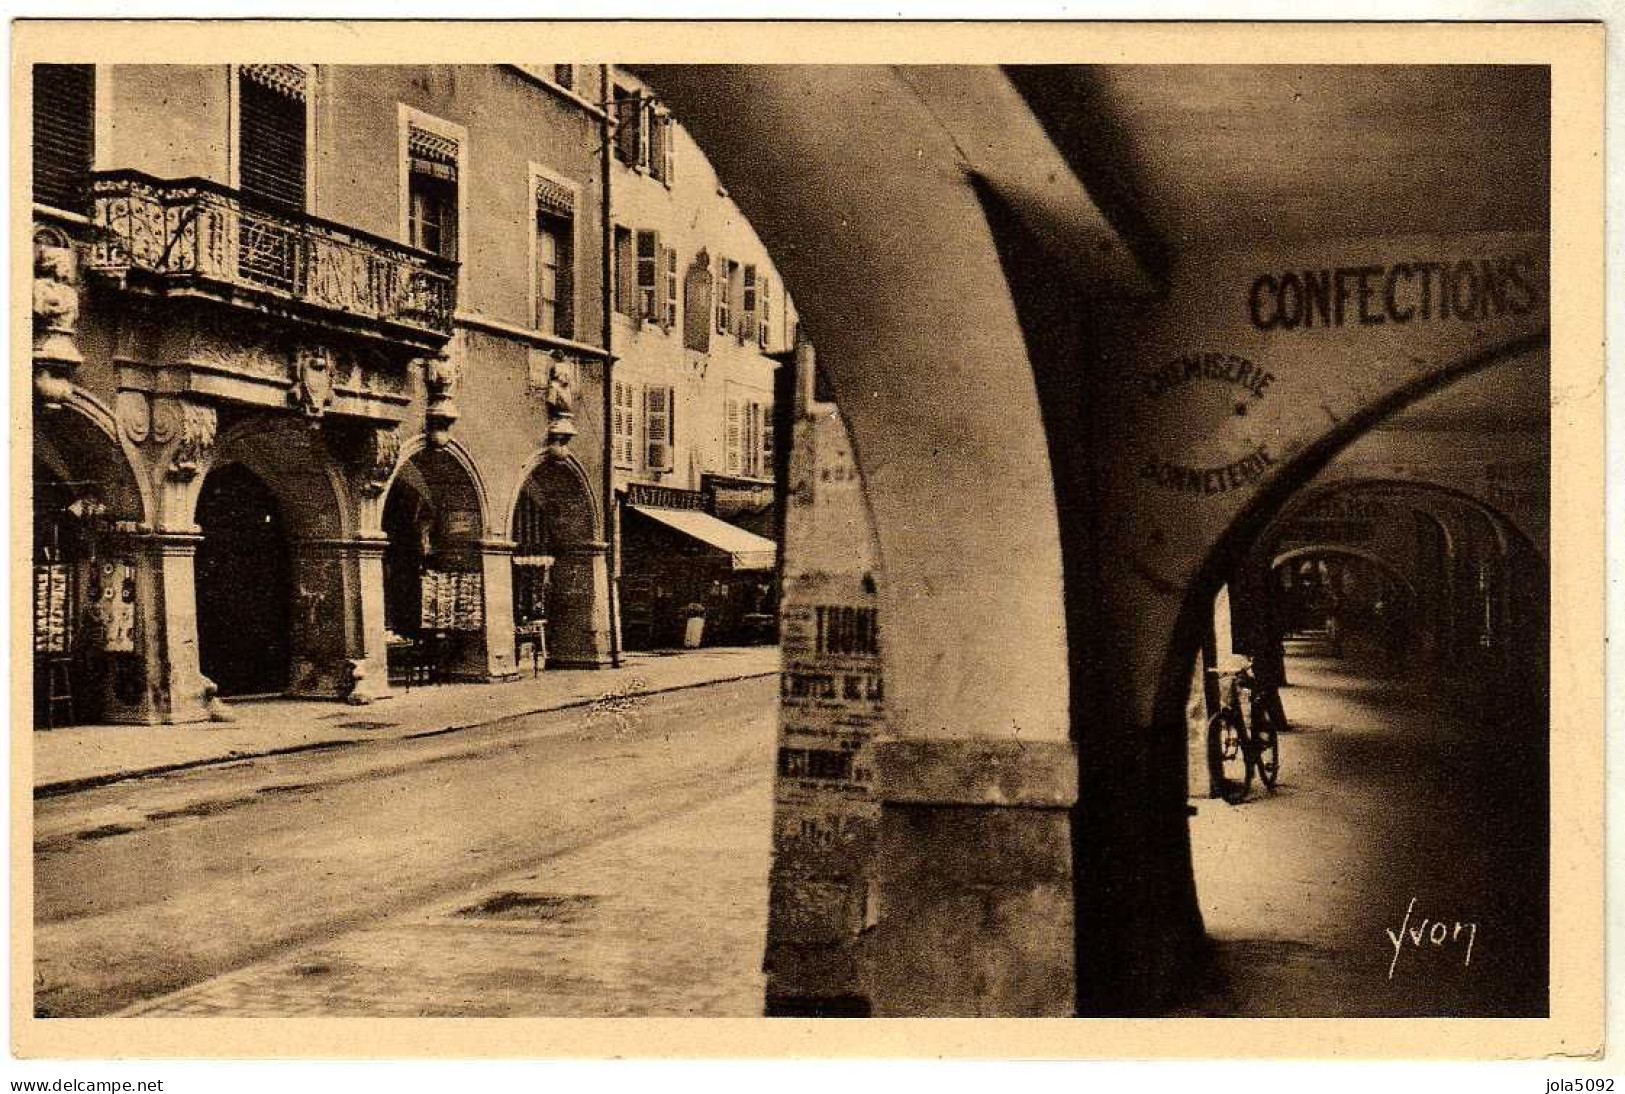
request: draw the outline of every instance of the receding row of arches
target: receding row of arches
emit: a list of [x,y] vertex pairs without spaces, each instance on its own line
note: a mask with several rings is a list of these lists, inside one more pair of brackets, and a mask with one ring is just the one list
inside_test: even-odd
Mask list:
[[564,664],[597,659],[607,625],[601,514],[584,471],[572,457],[543,451],[528,462],[502,511],[492,505],[480,470],[462,446],[407,442],[382,481],[361,482],[348,455],[361,431],[300,425],[274,415],[244,414],[228,422],[201,466],[181,479],[169,457],[129,443],[112,418],[87,396],[35,415],[34,504],[37,723],[184,720],[173,693],[195,686],[173,662],[190,649],[203,689],[224,697],[269,694],[345,697],[371,672],[370,693],[388,692],[389,651],[436,635],[440,670],[457,678],[488,679],[516,672],[516,633],[550,645]]

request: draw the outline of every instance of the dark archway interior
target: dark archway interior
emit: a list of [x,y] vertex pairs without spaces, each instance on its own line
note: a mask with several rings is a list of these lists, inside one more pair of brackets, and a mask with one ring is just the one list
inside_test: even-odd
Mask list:
[[289,673],[290,561],[288,534],[277,498],[269,486],[239,462],[211,469],[200,491],[195,517],[203,536],[196,555],[196,596],[200,668],[224,696],[279,692],[287,686]]
[[515,543],[513,578],[514,621],[523,627],[545,624],[551,637],[547,641],[570,648],[590,642],[592,631],[592,588],[584,585],[577,567],[559,564],[560,557],[578,551],[595,539],[595,518],[590,494],[577,472],[561,461],[549,459],[537,466],[525,480],[514,510],[511,535]]
[[[1192,854],[1211,944],[1178,1013],[1272,1016],[1461,1014],[1531,1017],[1547,1014],[1550,810],[1544,558],[1509,520],[1480,501],[1425,482],[1362,480],[1319,487],[1312,479],[1233,565],[1226,582],[1233,651],[1281,665],[1283,707],[1294,731],[1282,737],[1282,780],[1276,792],[1234,807],[1208,797],[1193,783]],[[1307,919],[1316,945],[1284,940]],[[1205,650],[1189,650],[1200,666],[1215,663],[1211,637]],[[1418,947],[1401,928],[1407,917],[1427,940]],[[1493,937],[1511,951],[1462,942]],[[1382,940],[1389,929],[1402,939],[1391,949]],[[1375,947],[1350,927],[1376,934]],[[1369,909],[1348,906],[1353,891]],[[1191,756],[1203,746],[1193,733]]]

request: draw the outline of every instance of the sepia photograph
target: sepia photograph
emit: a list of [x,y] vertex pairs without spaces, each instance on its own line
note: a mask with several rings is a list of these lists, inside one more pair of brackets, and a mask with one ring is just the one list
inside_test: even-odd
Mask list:
[[[638,1022],[598,1031],[632,1054],[695,1054],[716,1029],[771,1039],[809,1027],[833,1052],[908,1053],[901,1026],[818,1019],[1098,1019],[1017,1025],[996,1055],[1104,1053],[1194,1028],[1180,1019],[1411,1019],[1320,1028],[1363,1054],[1531,1055],[1601,1049],[1602,905],[1601,43],[1601,26],[1258,29],[1187,26],[1177,51],[1143,27],[894,26],[855,47],[825,26],[592,25],[248,25],[23,22],[13,25],[13,1041],[27,1055],[101,1055],[126,1036],[150,1055],[443,1053],[460,1029],[531,1054],[600,1043],[461,1019],[711,1019],[638,1046]],[[1270,1054],[1265,1023],[1226,1023],[1165,1051],[1186,1056],[1235,1029]],[[393,1019],[376,1042],[323,1040],[325,1020]],[[214,1046],[206,1019],[306,1019],[242,1025]]]

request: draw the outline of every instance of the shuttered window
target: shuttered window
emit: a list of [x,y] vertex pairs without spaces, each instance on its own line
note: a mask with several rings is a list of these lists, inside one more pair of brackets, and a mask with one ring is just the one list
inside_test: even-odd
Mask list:
[[675,248],[665,248],[664,253],[664,276],[665,286],[664,307],[665,311],[664,324],[668,330],[676,326],[679,307],[678,262]]
[[554,65],[554,83],[563,88],[569,90],[574,88],[574,66],[569,64]]
[[771,350],[770,325],[771,308],[770,303],[770,279],[763,273],[758,289],[759,295],[758,301],[759,311],[758,345],[765,351]]
[[635,279],[636,267],[632,232],[627,228],[617,225],[614,229],[614,251],[615,273],[614,310],[624,315],[632,316],[636,313],[634,303],[636,286]]
[[635,457],[635,431],[636,427],[635,392],[632,384],[615,380],[612,391],[613,416],[612,423],[612,447],[615,466],[625,468],[633,468]]
[[653,231],[641,230],[637,232],[637,246],[636,269],[638,304],[638,314],[644,321],[660,323],[664,317],[657,298],[660,280],[659,272],[659,234]]
[[742,329],[742,338],[752,341],[757,339],[757,272],[754,264],[746,264],[743,268],[742,293],[743,324]]
[[735,282],[739,276],[739,264],[720,256],[717,263],[717,283],[715,289],[717,304],[717,332],[725,335],[733,333],[734,315],[734,304],[737,296]]
[[73,212],[85,212],[88,208],[87,184],[94,153],[95,75],[94,65],[40,64],[33,67],[33,202]]
[[238,71],[239,101],[239,184],[243,194],[303,211],[306,206],[307,159],[306,155],[307,125],[305,74],[297,65],[242,65]]
[[741,403],[734,399],[727,399],[725,405],[725,462],[727,473],[740,474],[742,459],[741,443],[742,439],[741,418]]
[[667,386],[651,386],[645,389],[645,409],[646,463],[649,470],[670,471],[673,466],[673,452],[675,439],[674,420],[674,388]]
[[640,164],[639,154],[640,148],[645,150],[645,156],[642,162],[647,162],[646,155],[647,143],[643,133],[643,105],[641,97],[631,90],[617,86],[613,91],[616,125],[615,156],[630,167]]

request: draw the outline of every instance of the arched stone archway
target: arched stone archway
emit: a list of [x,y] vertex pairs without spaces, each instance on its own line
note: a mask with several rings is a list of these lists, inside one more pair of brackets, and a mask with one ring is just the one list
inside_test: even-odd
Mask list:
[[[220,634],[229,634],[230,605],[202,599],[213,584],[197,571],[210,559],[209,529],[199,524],[200,503],[215,477],[248,475],[264,486],[270,500],[261,520],[275,510],[274,523],[281,529],[287,560],[285,617],[288,657],[284,695],[314,698],[341,698],[350,695],[357,682],[352,662],[360,656],[361,578],[355,551],[356,512],[348,482],[328,449],[321,431],[283,415],[253,412],[230,423],[198,462],[195,474],[166,484],[183,507],[187,526],[201,534],[193,564],[197,598],[189,620],[201,640],[212,630],[198,617],[224,613]],[[252,558],[219,562],[231,570],[252,571]],[[222,527],[222,539],[230,540],[237,534]],[[280,553],[265,554],[268,566]],[[189,621],[172,617],[172,625]],[[260,548],[241,547],[253,554]],[[240,512],[234,520],[248,519]]]
[[[111,413],[84,390],[73,386],[53,405],[36,405],[33,421],[34,686],[37,724],[57,725],[69,721],[148,723],[157,718],[161,702],[161,675],[158,663],[159,610],[146,540],[150,508],[145,484],[132,463]],[[51,704],[45,697],[61,693],[66,684],[69,698]]]
[[610,662],[607,545],[599,535],[601,522],[586,474],[575,458],[546,454],[531,465],[515,495],[509,526],[513,548],[513,622],[523,635],[537,635],[543,625],[549,664],[594,668]]
[[[1504,357],[1543,361],[1547,322],[1547,238],[1542,228],[1451,236],[1367,237],[1212,247],[1164,257],[1152,295],[1065,166],[1039,185],[1024,168],[1055,152],[999,74],[721,67],[642,69],[684,119],[777,261],[851,428],[886,572],[881,597],[890,740],[874,752],[880,821],[879,921],[866,937],[857,978],[877,1014],[1145,1013],[1163,1005],[1203,938],[1187,835],[1183,709],[1193,642],[1222,580],[1289,496],[1373,421]],[[1420,255],[1450,276],[1456,317],[1388,322],[1369,311],[1365,282],[1345,323],[1345,277],[1415,279]],[[1288,327],[1248,314],[1249,286],[1280,284],[1282,270],[1338,285],[1335,322]],[[967,926],[964,909],[975,899],[1028,910],[1007,926]],[[1515,270],[1520,293],[1488,305],[1479,270]],[[987,770],[1020,771],[989,789]],[[867,122],[856,137],[842,119],[858,114]],[[933,80],[964,94],[932,97]],[[833,245],[801,246],[813,232]]]
[[482,680],[511,673],[505,621],[492,617],[506,598],[490,587],[490,518],[484,486],[475,464],[458,444],[431,444],[420,438],[406,447],[384,492],[379,515],[383,546],[382,585],[384,642],[414,642],[424,655],[431,656],[440,672],[453,677]]

